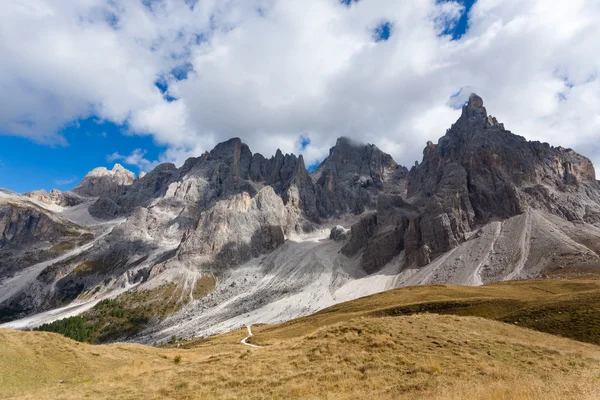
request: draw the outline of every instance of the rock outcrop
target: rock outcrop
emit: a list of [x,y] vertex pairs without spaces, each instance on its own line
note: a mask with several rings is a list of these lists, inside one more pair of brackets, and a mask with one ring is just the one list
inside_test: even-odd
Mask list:
[[478,228],[493,221],[504,220],[534,210],[542,210],[571,222],[597,225],[600,221],[600,184],[596,180],[594,168],[589,160],[570,149],[551,147],[548,143],[529,142],[505,129],[494,117],[488,115],[481,98],[473,93],[458,120],[436,144],[428,142],[423,153],[423,160],[412,168],[406,179],[407,190],[406,197],[381,193],[377,199],[377,212],[364,217],[352,227],[352,237],[342,250],[349,256],[360,255],[362,268],[369,273],[377,271],[401,252],[405,251],[405,266],[424,266],[468,240]]
[[11,276],[14,272],[27,267],[32,264],[57,256],[63,253],[79,244],[91,239],[88,230],[69,221],[35,203],[28,196],[24,196],[11,192],[0,190],[0,279]]
[[335,146],[331,148],[329,156],[321,163],[312,175],[315,184],[317,197],[317,205],[320,215],[325,217],[342,215],[347,213],[360,214],[367,210],[375,209],[377,195],[381,192],[401,192],[408,169],[396,164],[390,155],[383,152],[374,145],[370,144],[366,145],[355,142],[350,139],[342,137],[338,139]]
[[346,240],[349,235],[349,230],[344,228],[343,226],[337,225],[331,229],[330,234],[330,239],[334,240],[335,241],[342,241]]
[[201,213],[197,227],[186,234],[177,253],[178,260],[185,263],[205,265],[218,271],[229,267],[238,265],[262,254],[270,252],[282,245],[285,240],[283,228],[286,222],[286,211],[282,200],[270,186],[266,186],[253,197],[246,192],[235,195],[232,199],[218,201],[210,210]]
[[41,189],[43,190],[39,190],[26,193],[23,195],[33,200],[48,206],[56,205],[62,207],[71,207],[82,203],[83,201],[82,197],[72,192],[62,192],[57,189],[52,189],[49,193],[45,190]]
[[65,236],[75,234],[76,231],[71,229],[71,225],[66,222],[60,222],[50,216],[46,213],[34,207],[24,207],[10,203],[0,204],[0,247],[9,245],[14,246],[23,246],[45,242],[55,242]]
[[350,241],[342,250],[347,256],[356,256],[362,249],[361,258],[361,265],[364,271],[370,274],[376,272],[401,253],[406,248],[405,237],[410,221],[418,218],[419,212],[416,207],[408,203],[399,195],[382,193],[377,198],[376,212],[368,214],[357,223],[353,225],[351,230],[352,236]]
[[126,169],[121,164],[115,164],[112,170],[102,167],[96,168],[88,173],[78,185],[72,191],[83,196],[94,197],[112,195],[116,195],[121,189],[121,187],[130,185],[137,179],[134,173]]
[[410,246],[407,250],[407,260],[422,265],[426,264],[432,259],[448,251],[467,239],[476,226],[487,223],[495,219],[504,219],[523,213],[529,208],[542,209],[570,221],[579,221],[593,223],[600,221],[600,190],[592,164],[588,159],[569,149],[555,148],[546,143],[529,142],[505,129],[496,119],[488,115],[481,98],[473,93],[458,120],[436,144],[428,143],[425,149],[422,162],[411,170],[408,176],[408,199],[421,210],[421,217],[411,221],[407,236]]
[[374,235],[377,229],[377,212],[370,212],[365,215],[355,224],[351,228],[351,237],[349,241],[342,249],[343,253],[348,256],[354,256],[366,245],[368,240]]

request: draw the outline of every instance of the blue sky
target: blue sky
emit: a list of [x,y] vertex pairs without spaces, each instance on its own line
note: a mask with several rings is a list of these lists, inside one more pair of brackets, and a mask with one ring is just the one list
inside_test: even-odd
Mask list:
[[457,23],[446,29],[445,33],[452,36],[454,40],[458,40],[467,32],[468,28],[468,18],[469,12],[477,0],[460,0],[459,3],[463,5],[465,10],[460,17]]
[[[458,117],[461,106],[473,90],[483,97],[487,110],[512,131],[530,139],[573,148],[599,163],[600,155],[598,144],[600,95],[600,63],[597,58],[581,56],[595,52],[600,35],[598,1],[560,2],[549,7],[547,1],[443,0],[408,2],[381,0],[232,0],[225,2],[191,2],[187,0],[89,0],[85,2],[35,1],[36,7],[28,7],[26,0],[13,0],[0,13],[0,93],[0,187],[22,192],[38,189],[71,189],[90,169],[119,162],[137,174],[163,160],[181,165],[186,158],[199,155],[232,136],[241,137],[253,150],[269,157],[279,148],[285,153],[302,153],[309,168],[319,164],[340,135],[377,145],[405,166],[421,159],[424,142],[437,140]],[[510,63],[498,54],[511,54]]]
[[[126,135],[127,130],[109,122],[103,123],[92,118],[72,124],[62,131],[68,145],[51,145],[39,144],[26,138],[4,135],[0,135],[0,186],[18,192],[24,192],[39,189],[49,190],[56,188],[63,191],[73,188],[89,170],[99,166],[111,167],[117,161],[109,162],[108,157],[117,151],[123,154],[129,154],[137,148],[147,150],[146,158],[156,160],[165,147],[154,144],[151,136]],[[140,172],[136,166],[125,165],[136,174]]]

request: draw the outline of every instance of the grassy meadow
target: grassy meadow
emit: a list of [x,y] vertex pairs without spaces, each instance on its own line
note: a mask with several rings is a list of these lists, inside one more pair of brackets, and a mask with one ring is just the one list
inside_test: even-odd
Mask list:
[[109,398],[114,399],[244,399],[298,398],[309,399],[350,399],[359,398],[394,399],[600,399],[600,341],[597,324],[600,311],[600,281],[563,281],[542,280],[510,282],[476,287],[444,285],[421,286],[398,289],[337,305],[312,315],[277,325],[252,326],[254,335],[250,341],[264,347],[252,348],[239,343],[247,335],[245,327],[226,334],[163,347],[154,347],[131,344],[94,345],[77,342],[54,333],[0,330],[0,398],[51,399]]

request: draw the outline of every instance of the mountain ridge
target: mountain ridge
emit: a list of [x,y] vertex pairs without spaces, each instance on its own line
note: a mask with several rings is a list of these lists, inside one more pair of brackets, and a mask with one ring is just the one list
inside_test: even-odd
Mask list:
[[[83,312],[104,299],[118,297],[123,290],[147,297],[170,286],[181,309],[126,334],[144,342],[164,341],[173,333],[190,337],[226,331],[243,324],[285,321],[342,301],[396,287],[426,283],[452,283],[476,285],[509,279],[576,274],[596,274],[600,266],[600,187],[591,161],[574,151],[530,141],[513,134],[487,112],[480,97],[474,94],[463,108],[460,117],[435,144],[427,142],[422,161],[409,170],[374,145],[360,144],[344,137],[338,139],[325,160],[310,174],[302,157],[277,151],[270,159],[252,151],[240,138],[231,138],[198,157],[190,158],[179,168],[172,164],[161,164],[144,176],[137,177],[121,167],[94,170],[73,192],[79,203],[75,206],[54,204],[58,212],[93,231],[94,246],[70,258],[53,263],[27,284],[33,289],[19,293],[0,305],[13,311],[3,321],[23,317],[31,318],[14,324],[26,326],[48,320],[48,311],[58,307],[53,317],[72,314],[71,303]],[[207,273],[217,282],[213,291],[202,298],[193,297],[194,288]],[[31,196],[61,204],[61,194]]]

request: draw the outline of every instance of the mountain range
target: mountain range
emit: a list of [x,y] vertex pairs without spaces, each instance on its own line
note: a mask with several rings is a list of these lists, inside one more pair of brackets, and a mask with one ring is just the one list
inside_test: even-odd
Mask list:
[[222,143],[199,157],[189,159],[179,168],[167,162],[138,177],[118,164],[111,170],[96,167],[71,192],[39,191],[22,194],[0,189],[0,327],[33,328],[75,318],[96,321],[98,341],[127,340],[145,343],[165,342],[174,336],[189,338],[228,331],[248,324],[280,322],[308,314],[340,302],[402,286],[430,283],[449,283],[477,286],[492,282],[532,278],[586,276],[600,271],[600,186],[590,160],[572,150],[531,141],[512,133],[487,112],[480,97],[472,94],[461,115],[436,144],[427,142],[421,162],[409,168],[398,165],[391,156],[375,146],[340,137],[326,159],[310,174],[302,157],[278,151],[271,159],[253,152],[237,137]]

